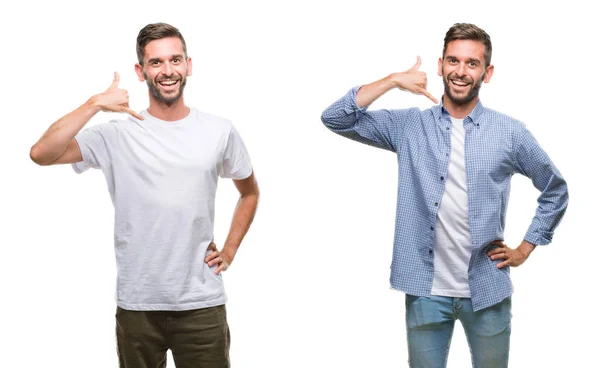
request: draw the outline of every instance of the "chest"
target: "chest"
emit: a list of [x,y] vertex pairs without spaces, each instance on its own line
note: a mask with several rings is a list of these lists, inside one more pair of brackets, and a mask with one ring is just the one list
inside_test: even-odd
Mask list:
[[484,126],[471,123],[463,125],[463,129],[457,129],[449,120],[446,124],[421,124],[411,127],[406,131],[405,140],[399,153],[399,160],[414,167],[429,169],[423,171],[438,174],[445,172],[451,161],[451,157],[460,154],[460,160],[464,160],[464,166],[467,172],[474,175],[497,175],[502,176],[509,175],[514,172],[514,164],[513,160],[515,145],[514,139],[509,129],[504,129],[500,126]]

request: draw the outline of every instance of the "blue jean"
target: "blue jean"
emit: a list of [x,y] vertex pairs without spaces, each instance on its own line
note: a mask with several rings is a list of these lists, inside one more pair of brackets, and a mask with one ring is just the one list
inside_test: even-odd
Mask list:
[[509,348],[511,328],[511,301],[510,297],[493,306],[474,312],[469,298],[456,298],[436,296],[426,297],[418,297],[406,294],[406,320],[409,357],[409,367],[414,368],[441,368],[446,367],[447,359],[455,322],[457,319],[462,323],[470,349],[473,367],[478,368],[503,368],[508,367]]

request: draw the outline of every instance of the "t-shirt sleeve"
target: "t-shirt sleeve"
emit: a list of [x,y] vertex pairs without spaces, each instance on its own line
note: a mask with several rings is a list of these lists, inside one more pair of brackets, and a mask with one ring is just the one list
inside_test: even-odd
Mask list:
[[241,137],[235,128],[232,126],[228,136],[226,147],[223,154],[222,165],[220,165],[221,169],[219,175],[223,178],[231,178],[237,180],[247,179],[252,173],[252,166],[250,158],[244,143]]
[[75,136],[75,140],[77,141],[83,160],[72,164],[72,167],[77,174],[82,173],[90,168],[99,169],[104,169],[110,166],[110,156],[107,142],[112,123],[105,123],[90,127],[80,132]]

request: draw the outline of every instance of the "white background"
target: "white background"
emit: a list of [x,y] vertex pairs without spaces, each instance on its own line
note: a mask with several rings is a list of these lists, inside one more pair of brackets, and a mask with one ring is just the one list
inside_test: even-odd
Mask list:
[[[69,166],[39,168],[29,160],[29,150],[50,124],[110,85],[114,71],[121,72],[121,87],[129,90],[132,108],[142,111],[147,105],[147,90],[133,72],[136,34],[145,24],[164,20],[178,27],[185,36],[195,69],[185,92],[187,104],[232,119],[250,151],[262,194],[258,214],[230,270],[225,275],[232,342],[231,354],[233,367],[406,367],[407,354],[404,319],[404,294],[388,289],[396,202],[396,163],[394,154],[350,141],[329,132],[320,122],[321,111],[352,87],[410,68],[420,54],[432,94],[441,98],[444,89],[436,71],[445,33],[454,22],[474,22],[492,35],[495,76],[481,90],[483,104],[524,121],[566,177],[570,191],[570,206],[550,246],[535,251],[524,266],[512,270],[514,284],[511,367],[597,367],[597,332],[600,328],[594,302],[598,294],[597,258],[598,198],[598,30],[596,12],[582,0],[532,6],[527,1],[477,2],[447,1],[340,1],[298,2],[256,1],[112,1],[68,3],[63,1],[3,3],[1,28],[1,196],[0,313],[2,367],[117,367],[114,327],[114,295],[113,208],[100,170],[77,176]],[[526,178],[514,177],[505,238],[512,247],[520,242],[535,211],[537,192]],[[221,181],[217,200],[216,239],[220,246],[225,237],[237,195],[231,181]],[[430,107],[428,99],[395,90],[379,99],[372,108]],[[448,363],[448,367],[470,367],[469,352],[462,328],[457,323]],[[88,125],[104,123],[113,116],[100,112]]]

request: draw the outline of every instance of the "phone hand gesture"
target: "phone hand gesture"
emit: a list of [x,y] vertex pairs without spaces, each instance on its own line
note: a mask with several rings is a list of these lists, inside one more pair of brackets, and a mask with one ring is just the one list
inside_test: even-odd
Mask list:
[[116,112],[127,113],[140,120],[145,119],[140,115],[129,107],[129,96],[127,90],[118,88],[120,78],[118,73],[114,71],[114,77],[113,81],[107,90],[97,96],[97,101],[103,112]]
[[419,70],[421,64],[421,60],[420,56],[417,56],[417,62],[411,68],[404,72],[397,73],[397,83],[398,87],[402,90],[408,91],[412,93],[425,96],[438,105],[439,101],[427,91],[427,77],[425,72]]

